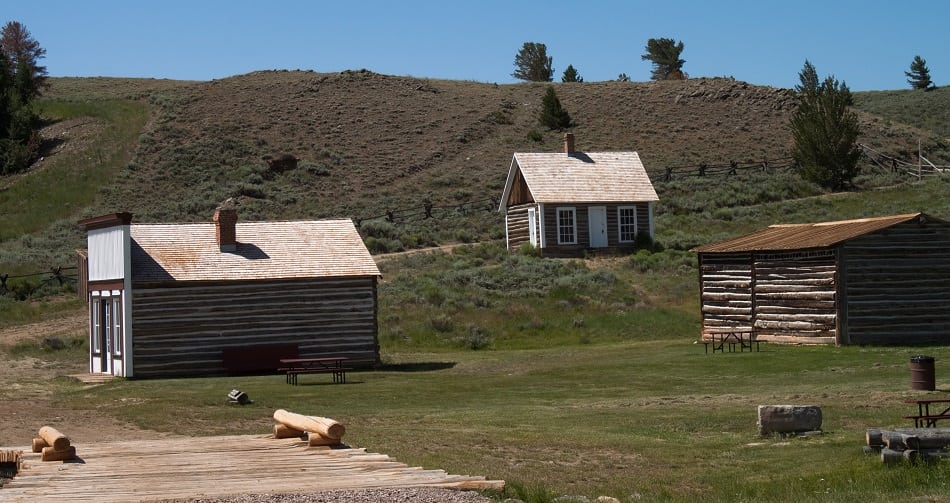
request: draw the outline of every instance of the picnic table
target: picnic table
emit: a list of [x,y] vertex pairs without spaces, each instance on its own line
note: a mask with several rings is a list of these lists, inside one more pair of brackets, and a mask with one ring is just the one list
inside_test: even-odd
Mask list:
[[[913,419],[916,427],[936,427],[937,421],[944,419],[950,419],[950,397],[938,398],[914,399],[905,401],[905,403],[916,404],[918,408],[918,415],[903,416],[904,419]],[[941,412],[931,413],[931,404],[937,407],[933,410]]]
[[318,373],[331,373],[333,376],[333,383],[346,383],[346,371],[352,369],[344,365],[348,358],[344,357],[319,357],[317,358],[288,358],[279,360],[281,366],[279,370],[285,372],[285,380],[287,384],[297,385],[297,378],[299,374]]
[[703,335],[709,335],[709,339],[704,337],[701,341],[704,345],[707,354],[711,343],[713,354],[717,351],[724,352],[728,348],[729,352],[735,352],[737,346],[742,353],[746,348],[751,352],[754,346],[755,351],[759,351],[759,342],[752,330],[742,329],[736,329],[732,330],[724,330],[706,331]]

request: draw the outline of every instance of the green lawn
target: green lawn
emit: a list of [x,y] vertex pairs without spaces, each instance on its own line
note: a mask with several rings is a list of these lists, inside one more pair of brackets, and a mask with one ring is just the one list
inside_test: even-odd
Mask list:
[[[391,455],[404,462],[456,473],[484,475],[528,488],[542,488],[551,494],[610,495],[622,500],[693,501],[700,497],[713,501],[891,501],[920,497],[927,501],[950,501],[947,484],[950,465],[885,467],[878,458],[864,456],[862,449],[866,428],[909,426],[900,416],[911,413],[904,400],[927,392],[910,391],[909,357],[918,353],[936,356],[938,387],[943,389],[939,362],[950,360],[950,347],[803,347],[764,345],[759,353],[708,354],[687,335],[671,338],[567,346],[545,349],[386,353],[382,370],[351,373],[347,385],[333,385],[325,375],[303,376],[298,387],[286,385],[282,376],[127,381],[122,380],[88,390],[60,381],[56,397],[67,407],[95,408],[145,428],[187,434],[268,433],[275,408],[335,418],[346,425],[348,444]],[[808,438],[759,438],[756,427],[758,404],[821,405],[824,434]],[[226,393],[234,387],[246,392],[255,403],[242,407],[225,404]]]

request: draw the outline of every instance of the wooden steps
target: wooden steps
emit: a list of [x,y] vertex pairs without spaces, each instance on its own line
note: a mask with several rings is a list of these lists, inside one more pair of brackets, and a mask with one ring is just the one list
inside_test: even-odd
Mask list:
[[369,453],[364,449],[333,449],[307,446],[307,442],[299,439],[276,439],[271,435],[232,436],[120,441],[82,445],[81,457],[74,462],[58,463],[41,463],[38,454],[23,453],[23,465],[19,475],[0,489],[0,500],[18,502],[56,500],[79,502],[118,502],[227,496],[235,494],[316,492],[324,490],[424,486],[474,490],[502,490],[505,482],[474,476],[451,475],[443,471],[411,467],[382,454]]

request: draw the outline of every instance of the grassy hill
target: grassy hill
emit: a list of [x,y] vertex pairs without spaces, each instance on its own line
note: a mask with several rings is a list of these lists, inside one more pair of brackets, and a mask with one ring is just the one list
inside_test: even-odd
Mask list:
[[[943,502],[945,466],[886,467],[859,452],[865,428],[899,425],[906,406],[907,355],[922,352],[946,359],[948,348],[769,347],[761,353],[708,355],[694,343],[700,324],[695,257],[688,248],[778,222],[817,221],[922,211],[950,219],[949,179],[940,176],[919,181],[865,167],[853,193],[828,194],[785,167],[791,138],[786,125],[795,103],[789,90],[758,87],[728,79],[693,79],[683,82],[554,84],[559,97],[574,119],[579,150],[638,150],[660,193],[656,229],[663,251],[565,262],[507,253],[497,239],[503,236],[502,219],[485,200],[498,196],[514,151],[560,151],[561,133],[538,130],[536,122],[544,84],[491,85],[356,73],[262,72],[209,82],[126,79],[55,79],[41,107],[48,122],[45,158],[23,176],[0,179],[0,273],[43,270],[52,264],[68,264],[82,239],[75,220],[108,211],[132,211],[137,221],[205,221],[220,200],[236,197],[244,220],[353,216],[378,251],[440,243],[488,241],[447,252],[380,256],[379,335],[385,368],[360,374],[354,386],[287,387],[278,376],[210,379],[122,380],[90,389],[54,376],[62,368],[85,369],[83,302],[15,302],[0,296],[0,335],[13,324],[12,349],[0,344],[0,367],[8,368],[5,399],[39,417],[110,418],[123,425],[182,434],[257,433],[274,407],[307,410],[313,407],[352,426],[352,441],[422,466],[504,477],[516,487],[562,494],[612,494],[624,501],[885,501],[916,497]],[[939,134],[906,124],[908,118],[867,113],[858,93],[865,145],[912,162],[920,138],[930,160],[946,164],[950,154]],[[803,402],[826,406],[825,435],[814,439],[760,438],[753,433],[755,404]],[[221,388],[247,390],[256,403],[241,409],[221,405]],[[270,172],[263,157],[285,154],[301,159],[296,171]],[[67,339],[67,348],[53,352],[40,343],[51,334]],[[436,206],[432,219],[417,216],[426,199]],[[698,164],[707,163],[716,175],[698,177]],[[395,223],[371,218],[397,209]],[[731,160],[740,164],[735,175],[725,174]]]
[[[559,151],[562,133],[539,129],[536,121],[545,84],[530,83],[505,85],[386,76],[362,70],[329,74],[268,70],[204,83],[146,79],[54,78],[41,106],[49,123],[47,155],[30,174],[0,181],[0,207],[10,220],[0,230],[0,265],[9,270],[66,263],[82,240],[74,224],[81,217],[111,211],[132,211],[138,221],[206,221],[218,203],[232,196],[240,200],[242,220],[344,217],[366,220],[395,210],[397,215],[418,213],[425,202],[448,209],[473,200],[485,203],[465,211],[444,211],[436,222],[404,219],[395,226],[370,225],[365,229],[385,251],[446,242],[497,239],[504,235],[499,214],[488,210],[500,193],[513,151]],[[573,116],[578,150],[638,150],[660,191],[659,218],[677,214],[673,228],[659,226],[658,233],[676,246],[693,244],[712,237],[703,233],[688,238],[680,235],[683,228],[709,229],[704,223],[681,223],[691,213],[704,221],[719,210],[820,194],[820,190],[782,172],[704,180],[691,176],[700,163],[721,167],[733,161],[750,166],[767,161],[779,166],[788,157],[791,138],[786,125],[796,103],[790,90],[756,86],[725,78],[702,78],[676,82],[609,82],[554,84],[562,104]],[[879,151],[913,160],[919,138],[933,162],[947,162],[950,152],[938,135],[904,124],[907,116],[861,114],[862,142]],[[265,158],[290,154],[301,160],[297,169],[277,174],[268,170]],[[860,108],[885,110],[867,103],[891,102],[889,98],[870,100],[857,93]],[[893,182],[864,176],[860,182],[866,187]],[[940,89],[924,96],[934,102],[947,99]],[[669,183],[662,181],[668,167],[678,175]]]

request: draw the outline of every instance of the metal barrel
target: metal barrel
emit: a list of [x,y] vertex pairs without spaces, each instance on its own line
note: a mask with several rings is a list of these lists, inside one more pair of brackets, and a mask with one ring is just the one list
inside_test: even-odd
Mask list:
[[911,384],[911,389],[916,390],[926,390],[933,391],[936,389],[935,382],[935,359],[931,356],[926,356],[918,355],[910,358]]

